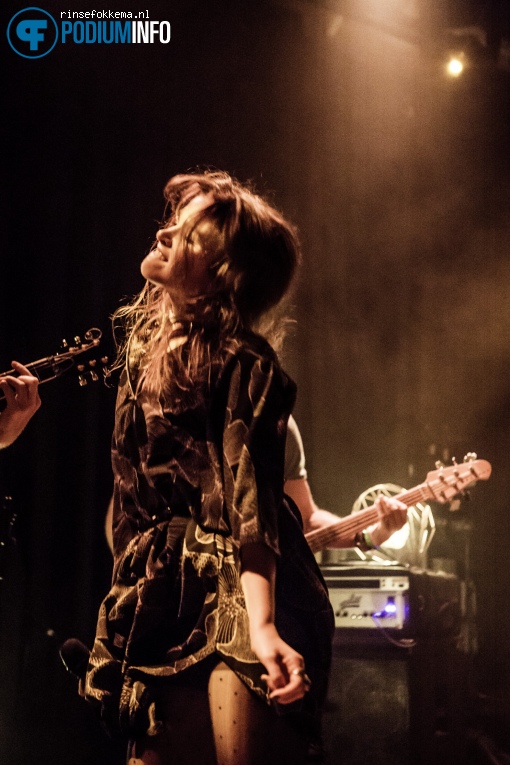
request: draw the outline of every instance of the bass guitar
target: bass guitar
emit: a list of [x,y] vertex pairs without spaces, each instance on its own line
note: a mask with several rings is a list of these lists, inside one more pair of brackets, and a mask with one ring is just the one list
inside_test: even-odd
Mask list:
[[[468,489],[479,480],[486,480],[490,477],[492,468],[488,461],[477,459],[475,453],[469,453],[464,459],[464,463],[456,464],[446,467],[442,466],[435,470],[428,473],[425,482],[408,490],[405,490],[392,498],[399,500],[409,507],[417,503],[429,500],[444,504]],[[363,510],[349,515],[326,527],[308,532],[305,536],[309,545],[314,553],[331,547],[342,546],[342,542],[351,542],[355,534],[362,531],[379,519],[378,510],[373,506]]]

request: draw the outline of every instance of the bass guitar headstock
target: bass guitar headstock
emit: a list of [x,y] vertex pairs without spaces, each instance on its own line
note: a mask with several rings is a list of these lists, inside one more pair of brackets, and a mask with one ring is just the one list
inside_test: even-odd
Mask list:
[[466,455],[462,464],[457,464],[454,459],[452,466],[446,466],[440,462],[436,462],[436,470],[428,472],[425,484],[430,494],[428,498],[441,503],[445,503],[465,494],[467,490],[479,480],[486,480],[491,476],[492,468],[489,461],[477,459],[477,455],[471,452]]

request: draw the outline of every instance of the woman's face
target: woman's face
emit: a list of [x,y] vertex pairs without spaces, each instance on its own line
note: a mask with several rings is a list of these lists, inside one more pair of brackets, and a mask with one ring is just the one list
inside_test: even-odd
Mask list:
[[173,296],[183,295],[187,297],[197,296],[207,292],[210,280],[209,266],[214,253],[208,253],[206,247],[207,240],[213,243],[217,233],[210,221],[204,220],[194,228],[190,240],[186,241],[186,236],[192,224],[192,218],[212,205],[215,201],[212,193],[200,193],[189,201],[179,212],[174,222],[160,229],[156,234],[157,246],[146,256],[141,265],[141,273],[149,281],[164,288]]

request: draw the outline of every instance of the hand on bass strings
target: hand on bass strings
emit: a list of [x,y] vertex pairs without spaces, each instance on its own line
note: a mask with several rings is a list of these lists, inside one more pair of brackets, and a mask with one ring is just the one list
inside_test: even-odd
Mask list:
[[379,516],[379,520],[369,530],[371,539],[374,546],[379,546],[385,542],[391,535],[402,527],[407,522],[407,506],[397,499],[381,495],[377,499],[373,506],[378,510]]

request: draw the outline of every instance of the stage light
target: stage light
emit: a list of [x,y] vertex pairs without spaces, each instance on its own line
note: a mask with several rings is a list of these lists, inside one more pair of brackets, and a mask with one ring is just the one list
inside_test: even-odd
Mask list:
[[[427,553],[435,531],[435,523],[430,506],[424,502],[419,502],[408,508],[408,517],[407,522],[377,549],[373,551],[362,552],[356,548],[355,552],[359,558],[364,561],[368,560],[380,564],[397,563],[427,568]],[[362,493],[354,503],[353,508],[354,513],[371,507],[376,500],[381,494],[387,497],[397,496],[403,492],[403,488],[394,484],[387,483],[374,486]]]
[[390,548],[393,550],[401,550],[406,544],[408,540],[410,532],[409,527],[409,523],[406,523],[402,528],[395,532],[393,534],[384,544],[384,548]]
[[465,69],[464,57],[462,53],[457,55],[452,55],[449,60],[446,66],[446,70],[448,75],[452,77],[459,77]]

